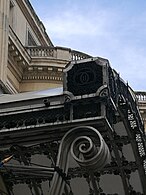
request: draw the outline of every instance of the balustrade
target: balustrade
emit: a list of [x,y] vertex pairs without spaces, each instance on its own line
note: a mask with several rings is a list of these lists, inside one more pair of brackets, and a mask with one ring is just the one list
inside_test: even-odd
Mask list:
[[56,57],[54,56],[55,52],[55,49],[51,47],[27,47],[27,50],[31,57]]
[[60,51],[62,54],[62,60],[63,58],[63,53],[62,53],[63,51],[68,52],[68,55],[67,60],[74,60],[72,61],[77,60],[79,60],[88,58],[93,57],[84,53],[73,50],[67,49],[68,48],[52,47],[43,47],[39,46],[37,47],[26,47],[27,50],[31,57],[50,57],[58,59],[57,58],[59,57],[57,57]]
[[137,100],[140,101],[146,101],[146,92],[135,92]]
[[77,60],[86,59],[92,57],[92,56],[85,54],[84,53],[73,50],[71,52],[71,58],[73,61]]

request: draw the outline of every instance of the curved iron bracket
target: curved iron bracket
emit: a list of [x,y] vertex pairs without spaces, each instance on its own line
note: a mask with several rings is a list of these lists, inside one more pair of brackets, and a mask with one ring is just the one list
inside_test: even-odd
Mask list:
[[[90,126],[79,126],[81,127],[76,127],[67,132],[62,139],[61,143],[60,144],[56,166],[64,175],[67,175],[68,171],[69,157],[70,150],[73,157],[76,161],[77,161],[80,166],[86,168],[89,172],[93,173],[93,171],[102,169],[109,161],[110,159],[110,153],[108,148],[106,144],[98,130]],[[65,181],[63,176],[56,171],[54,174],[51,186],[49,193],[49,195],[61,195],[63,192],[65,185]],[[95,191],[95,194],[98,194],[97,190],[95,185],[93,183],[93,187]]]

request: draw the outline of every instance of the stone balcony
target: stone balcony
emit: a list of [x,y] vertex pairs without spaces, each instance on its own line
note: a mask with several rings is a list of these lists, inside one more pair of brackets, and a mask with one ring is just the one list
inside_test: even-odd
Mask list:
[[35,91],[36,89],[47,88],[53,88],[59,86],[59,87],[63,85],[63,70],[69,61],[75,60],[79,60],[92,57],[88,55],[68,48],[58,47],[46,47],[38,46],[36,47],[27,47],[25,48],[31,58],[31,60],[29,66],[24,68],[21,87],[22,85],[21,91],[26,91],[30,89],[30,85],[28,84],[31,84],[31,86],[36,86],[35,82],[39,83],[40,87],[38,88],[35,87]]
[[58,87],[62,86],[63,78],[63,70],[66,65],[69,61],[75,60],[79,60],[88,58],[92,56],[86,54],[78,51],[72,50],[70,48],[47,46],[35,46],[27,47],[22,44],[17,36],[10,26],[9,33],[9,53],[7,83],[13,90],[10,90],[15,93],[19,92],[23,92],[43,89],[50,88]]
[[91,56],[86,54],[78,51],[72,50],[70,48],[60,47],[47,47],[37,46],[35,47],[26,47],[27,52],[28,52],[31,57],[31,65],[43,65],[63,67],[70,61],[75,60],[87,59],[85,58],[93,57]]

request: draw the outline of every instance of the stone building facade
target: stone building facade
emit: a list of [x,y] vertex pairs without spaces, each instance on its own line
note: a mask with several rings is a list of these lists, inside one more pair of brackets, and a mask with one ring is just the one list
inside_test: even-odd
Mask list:
[[142,119],[144,122],[144,127],[146,131],[146,92],[142,91],[137,91],[135,92],[138,102],[139,109],[142,117]]
[[17,93],[37,90],[49,88],[54,88],[62,85],[62,73],[63,69],[67,63],[71,60],[80,59],[89,57],[90,56],[81,52],[74,51],[69,48],[55,47],[47,34],[45,28],[43,24],[39,19],[29,1],[27,0],[1,0],[0,9],[0,19],[1,17],[0,24],[0,65],[1,63],[0,73],[1,91],[9,93]]

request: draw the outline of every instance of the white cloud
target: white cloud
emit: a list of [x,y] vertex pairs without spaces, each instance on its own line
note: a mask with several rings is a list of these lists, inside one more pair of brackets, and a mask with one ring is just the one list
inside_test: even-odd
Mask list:
[[112,17],[110,15],[112,14],[102,11],[98,11],[95,13],[85,13],[84,15],[74,10],[70,11],[66,11],[61,14],[63,15],[57,15],[54,17],[49,19],[49,18],[44,19],[44,22],[46,27],[48,31],[48,33],[50,33],[54,36],[58,36],[62,38],[66,37],[66,38],[73,35],[92,36],[100,36],[107,33],[106,30],[107,26],[109,26],[109,23],[108,18]]
[[43,19],[43,21],[46,27],[47,31],[55,45],[65,46],[85,52],[91,54],[95,56],[102,56],[108,58],[114,68],[119,72],[123,78],[129,81],[135,89],[143,88],[142,82],[146,81],[145,77],[146,65],[145,58],[146,48],[142,43],[145,32],[142,28],[146,23],[145,14],[129,16],[129,18],[125,15],[121,15],[121,13],[112,11],[111,9],[97,9],[91,12],[84,13],[79,11],[79,9],[73,8],[68,11],[66,8],[61,14],[60,12],[56,13],[53,17],[47,17]]

